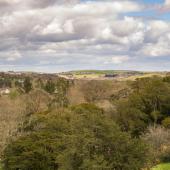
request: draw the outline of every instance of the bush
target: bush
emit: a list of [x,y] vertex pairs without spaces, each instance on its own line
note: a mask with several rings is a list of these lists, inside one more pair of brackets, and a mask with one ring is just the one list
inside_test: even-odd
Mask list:
[[169,128],[170,130],[170,117],[165,118],[162,122],[162,124],[165,128]]

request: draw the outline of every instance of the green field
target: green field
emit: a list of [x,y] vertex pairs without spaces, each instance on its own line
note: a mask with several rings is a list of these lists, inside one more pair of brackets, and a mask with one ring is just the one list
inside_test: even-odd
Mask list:
[[102,74],[117,74],[130,72],[137,73],[143,73],[138,71],[123,70],[77,70],[75,71],[70,71],[65,73],[68,73],[76,75],[92,74],[97,74],[101,75]]
[[161,164],[152,169],[153,170],[170,170],[170,163],[166,163],[168,164]]

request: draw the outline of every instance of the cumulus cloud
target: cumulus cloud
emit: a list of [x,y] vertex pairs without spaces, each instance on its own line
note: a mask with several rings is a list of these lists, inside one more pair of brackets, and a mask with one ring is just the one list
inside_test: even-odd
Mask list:
[[22,56],[19,51],[15,50],[11,51],[6,51],[0,52],[0,59],[4,58],[6,61],[15,61],[21,58],[22,58]]
[[121,64],[129,60],[131,58],[129,56],[125,55],[116,55],[118,56],[113,56],[110,61],[106,61],[105,64],[110,64],[108,63],[117,64]]
[[[168,47],[170,43],[170,24],[168,21],[156,20],[152,20],[146,21],[146,19],[126,16],[126,13],[131,12],[143,11],[143,5],[131,0],[115,0],[99,1],[59,0],[4,0],[0,0],[0,36],[1,40],[0,47],[0,59],[1,63],[23,65],[30,67],[32,66],[41,68],[45,66],[53,65],[72,68],[75,66],[88,67],[93,63],[92,65],[105,66],[119,65],[127,63],[133,59],[151,57],[159,57],[166,56],[170,54]],[[167,7],[167,2],[165,4]]]

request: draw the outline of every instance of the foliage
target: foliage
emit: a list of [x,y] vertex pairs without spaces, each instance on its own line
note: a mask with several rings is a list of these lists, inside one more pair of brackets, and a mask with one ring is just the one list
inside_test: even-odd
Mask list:
[[109,99],[108,96],[109,96],[108,93],[110,94],[111,88],[112,90],[112,86],[111,82],[107,81],[99,81],[101,82],[93,80],[91,81],[89,81],[84,84],[82,88],[81,88],[84,94],[85,99],[87,102],[91,102],[92,103],[98,100],[103,99]]
[[26,77],[24,81],[24,89],[26,93],[30,92],[32,88],[32,85],[30,77]]
[[118,123],[119,123],[123,130],[127,131],[131,131],[133,135],[138,136],[145,131],[146,127],[150,124],[161,124],[161,122],[168,122],[163,120],[170,115],[170,85],[162,80],[163,79],[158,77],[154,77],[152,78],[145,78],[137,80],[132,84],[133,91],[129,96],[128,98],[119,100],[117,103],[117,114],[116,118]]
[[85,104],[78,106],[72,107],[71,110],[60,110],[43,114],[36,114],[28,124],[27,123],[26,133],[18,139],[10,142],[4,153],[4,169],[7,170],[33,170],[37,169],[46,170],[77,170],[81,169],[85,170],[92,169],[105,169],[103,168],[119,170],[125,169],[128,170],[140,170],[145,164],[147,157],[147,149],[144,143],[137,139],[133,139],[126,133],[120,131],[119,127],[98,108],[92,105]]
[[17,87],[21,87],[19,88],[23,87],[23,83],[17,80],[14,82],[16,88]]
[[[170,89],[169,84],[166,83],[162,81],[162,79],[158,77],[154,77],[152,78],[147,78],[138,80],[133,84],[137,87],[133,89],[135,90],[134,94],[135,94],[140,98],[142,102],[141,104],[143,108],[142,109],[145,113],[149,114],[154,111],[159,111],[163,114],[169,114],[170,104]],[[131,100],[134,101],[134,99]]]
[[151,170],[169,170],[170,168],[170,163],[166,163],[168,164],[162,164],[158,165]]
[[68,105],[67,93],[70,83],[69,85],[69,81],[61,78],[56,82],[56,91],[55,96],[54,103],[58,105],[56,106],[63,107],[67,107]]
[[45,86],[45,90],[49,93],[51,94],[54,93],[55,89],[55,84],[52,80],[48,80]]
[[166,118],[162,121],[162,125],[166,128],[169,128],[170,130],[170,116]]
[[2,79],[1,77],[0,82],[0,88],[8,88],[6,87],[11,88],[12,86],[12,84],[10,79],[8,78],[4,78]]
[[117,108],[117,113],[116,118],[117,122],[123,131],[130,132],[131,132],[132,136],[136,136],[134,137],[141,135],[146,128],[147,127],[148,117],[145,113],[138,109],[134,107],[130,107],[128,102],[123,100],[119,103],[119,104]]
[[29,114],[37,113],[38,112],[42,112],[48,110],[48,108],[52,99],[51,98],[49,94],[46,91],[38,89],[36,90],[32,90],[30,93],[25,96],[23,97],[25,97],[26,113],[26,114],[30,115]]
[[147,152],[150,152],[152,156],[152,161],[155,165],[155,163],[159,163],[160,161],[165,162],[166,162],[170,161],[170,130],[164,128],[160,126],[156,126],[158,127],[150,127],[148,128],[146,133],[145,134],[144,133],[142,137],[150,146],[150,150]]

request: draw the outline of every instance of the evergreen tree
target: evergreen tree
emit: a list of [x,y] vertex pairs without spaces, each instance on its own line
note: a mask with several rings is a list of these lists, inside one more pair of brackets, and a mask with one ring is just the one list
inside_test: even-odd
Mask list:
[[48,80],[45,86],[45,90],[49,93],[51,94],[55,92],[55,84],[52,80]]
[[31,79],[28,77],[26,77],[24,81],[24,89],[26,93],[30,92],[32,88],[32,86]]
[[139,170],[144,167],[144,165],[147,159],[147,152],[145,144],[138,139],[133,139],[126,133],[121,131],[114,121],[106,116],[101,109],[100,109],[95,106],[86,104],[74,107],[69,110],[59,110],[56,112],[47,113],[43,114],[39,114],[31,119],[25,128],[27,133],[9,144],[6,149],[4,155],[4,170],[46,170],[97,170],[103,169],[126,170]]

